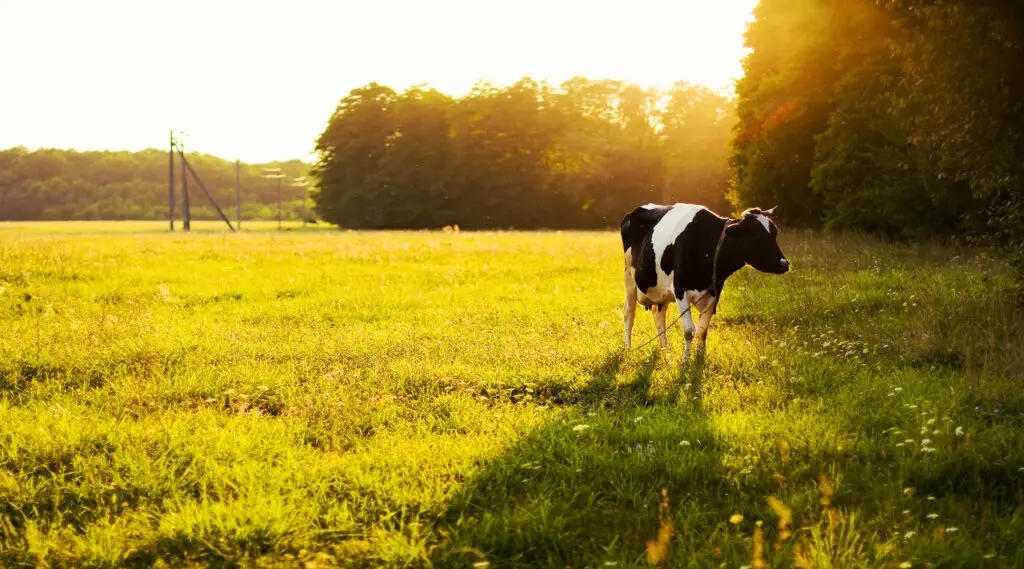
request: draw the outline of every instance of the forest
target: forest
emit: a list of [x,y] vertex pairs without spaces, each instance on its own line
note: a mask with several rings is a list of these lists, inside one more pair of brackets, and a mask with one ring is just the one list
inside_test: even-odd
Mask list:
[[[21,146],[0,151],[0,221],[27,220],[166,220],[168,215],[168,150],[149,149],[137,152],[117,151],[85,151],[50,149],[27,150]],[[261,178],[264,168],[279,168],[286,175],[281,184],[282,216],[289,220],[312,216],[306,188],[290,185],[309,173],[309,165],[297,160],[264,164],[241,164],[239,173],[243,220],[277,219],[277,180]],[[236,204],[235,185],[236,163],[205,154],[189,153],[187,158],[222,209],[234,219]],[[189,178],[190,211],[193,219],[218,219],[217,213],[195,182]],[[181,160],[176,156],[176,209],[179,219],[181,214]]]
[[1024,261],[1024,89],[1024,4],[991,1],[855,0],[762,0],[744,38],[750,51],[733,98],[681,82],[664,93],[619,81],[570,80],[557,87],[526,79],[504,89],[481,83],[466,97],[453,98],[425,87],[398,92],[375,83],[355,90],[342,99],[318,141],[319,159],[314,167],[316,209],[326,221],[353,228],[415,228],[457,223],[464,227],[614,227],[624,212],[647,201],[692,201],[723,213],[749,206],[780,206],[777,218],[785,225],[860,231],[903,240],[942,239],[1002,246],[1019,265]]

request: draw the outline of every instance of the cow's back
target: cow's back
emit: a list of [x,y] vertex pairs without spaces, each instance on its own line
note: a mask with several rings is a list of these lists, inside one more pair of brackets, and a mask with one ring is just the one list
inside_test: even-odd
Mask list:
[[648,240],[655,226],[674,206],[664,206],[653,204],[648,204],[637,208],[625,215],[620,225],[620,231],[624,252],[632,247],[635,254],[647,237]]

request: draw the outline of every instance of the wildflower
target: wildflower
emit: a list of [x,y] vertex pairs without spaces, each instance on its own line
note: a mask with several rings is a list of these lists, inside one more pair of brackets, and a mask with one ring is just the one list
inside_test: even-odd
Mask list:
[[914,444],[916,440],[912,439],[907,439],[903,442],[906,444]]
[[744,518],[742,514],[736,513],[732,515],[731,515],[729,519],[730,523],[737,525],[742,522]]
[[642,414],[641,416],[637,416],[634,420],[634,422],[640,422],[643,418]]
[[947,527],[946,529],[945,527],[945,532],[950,533],[957,532],[959,528],[955,527]]
[[[893,389],[896,392],[900,392],[904,389],[901,387],[897,387]],[[888,347],[887,345],[884,347]]]
[[932,435],[935,436],[939,435],[940,433],[941,432],[937,429],[933,431],[932,430]]
[[586,430],[590,428],[590,426],[586,424],[578,424],[573,427],[572,430],[577,432],[581,432]]
[[927,500],[932,501],[936,500],[936,498],[934,496],[930,495],[927,498]]
[[930,425],[934,424],[936,420],[935,418],[932,418],[928,420],[926,424],[929,425]]
[[913,536],[917,533],[913,531],[909,531],[905,533],[903,537],[907,540],[913,537]]
[[926,447],[921,449],[922,452],[928,454],[932,453],[937,452],[935,448],[930,447]]
[[901,442],[894,445],[898,448],[900,448],[904,446],[906,445],[902,442]]
[[935,513],[931,513],[927,515],[926,518],[933,520],[938,518],[939,516],[939,515]]
[[931,439],[927,438],[921,440],[921,444],[923,445],[927,445],[931,443],[932,442]]
[[617,562],[615,561],[605,561],[604,564],[604,566],[609,566],[609,567],[617,565]]
[[964,434],[964,430],[961,426],[957,426],[955,430],[955,435],[958,436],[963,436]]
[[907,509],[905,510],[903,510],[902,514],[907,515],[911,514],[911,510]]
[[691,446],[691,444],[689,441],[685,440],[684,440],[679,443],[679,446]]
[[903,562],[898,566],[902,569],[909,569],[912,567],[912,563],[909,561],[904,561],[906,562]]

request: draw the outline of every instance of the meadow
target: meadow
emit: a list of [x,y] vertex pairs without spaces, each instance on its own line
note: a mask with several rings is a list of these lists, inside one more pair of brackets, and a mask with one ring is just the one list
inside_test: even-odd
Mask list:
[[[190,234],[168,233],[161,223],[0,223],[0,567],[639,567],[1024,567],[1024,320],[1005,268],[982,249],[888,243],[865,237],[784,230],[779,241],[795,269],[782,277],[745,269],[730,279],[711,328],[707,356],[682,370],[679,325],[670,330],[671,349],[622,350],[622,258],[615,232],[350,232],[316,229],[273,232],[273,224],[256,224],[235,235],[211,221]],[[655,335],[649,312],[638,311],[635,345]]]

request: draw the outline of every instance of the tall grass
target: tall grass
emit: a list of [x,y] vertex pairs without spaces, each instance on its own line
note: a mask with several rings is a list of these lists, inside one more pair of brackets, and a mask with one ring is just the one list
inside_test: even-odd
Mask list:
[[[621,352],[621,263],[616,235],[608,233],[205,232],[167,235],[158,226],[99,224],[0,225],[0,565],[7,567],[497,566],[848,567],[1022,567],[1024,464],[1022,319],[1003,267],[979,250],[896,245],[856,236],[785,232],[781,243],[795,270],[781,278],[744,270],[729,281],[711,330],[707,358],[681,371],[681,338],[672,331],[672,351]],[[637,340],[653,336],[653,326],[641,311]]]

